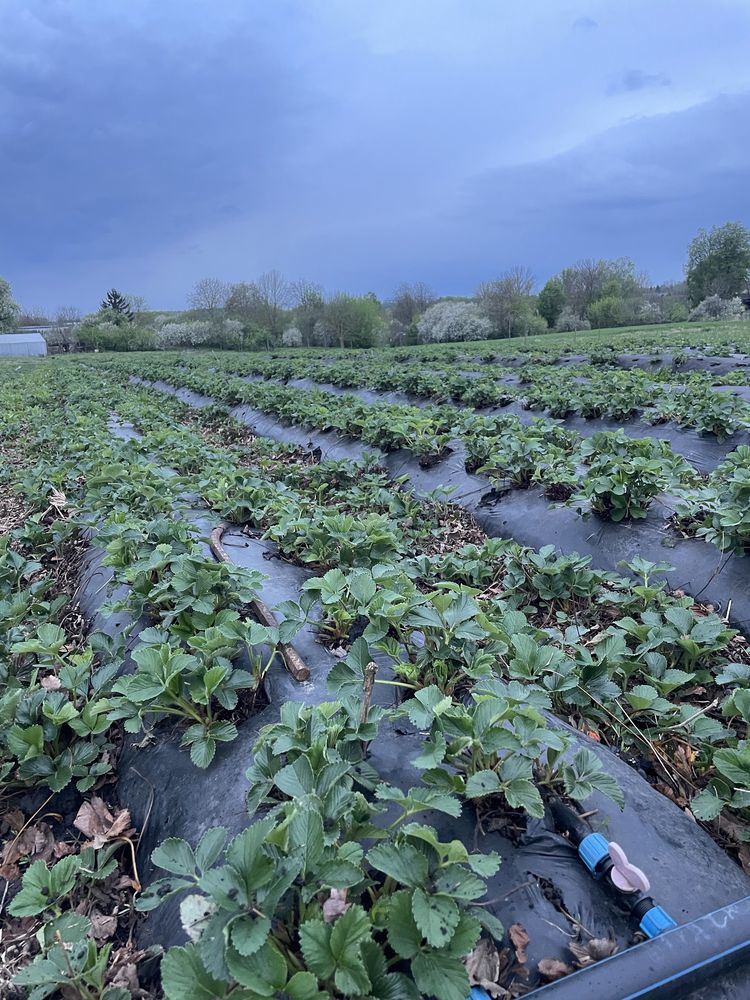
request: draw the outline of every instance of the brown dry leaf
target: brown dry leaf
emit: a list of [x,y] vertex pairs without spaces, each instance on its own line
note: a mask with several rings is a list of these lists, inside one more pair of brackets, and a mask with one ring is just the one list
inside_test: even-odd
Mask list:
[[125,809],[118,809],[114,816],[102,799],[96,796],[92,796],[91,800],[82,804],[74,820],[74,826],[90,839],[90,846],[99,849],[106,843],[118,837],[131,835],[134,831],[130,829],[130,812]]
[[0,833],[5,833],[10,831],[14,834],[21,830],[26,820],[24,813],[19,808],[13,808],[6,811],[0,820]]
[[467,971],[472,985],[478,985],[483,980],[496,981],[499,974],[500,964],[498,951],[494,943],[490,939],[482,938],[465,960]]
[[596,938],[585,942],[570,942],[568,947],[574,957],[575,964],[582,969],[616,953],[618,949],[616,942],[605,938]]
[[347,893],[347,889],[340,889],[332,888],[329,898],[324,901],[322,909],[324,921],[329,923],[334,921],[337,917],[343,915],[349,908],[351,904],[346,902]]
[[552,982],[562,978],[573,972],[573,968],[561,960],[549,958],[544,958],[538,964],[538,970],[540,975],[544,982]]
[[127,945],[113,951],[108,964],[107,979],[108,986],[126,988],[134,1000],[145,1000],[149,998],[153,1000],[154,994],[140,986],[138,974],[138,965],[143,959],[151,957],[161,949],[137,950],[131,946]]
[[527,960],[526,949],[529,943],[529,937],[527,932],[521,924],[515,923],[510,926],[508,933],[515,950],[517,961],[521,964],[525,964]]
[[137,974],[137,966],[133,963],[128,963],[121,966],[111,980],[109,985],[116,987],[121,987],[127,989],[132,996],[144,995],[140,991],[140,986]]
[[91,932],[93,937],[98,943],[102,943],[112,937],[117,929],[117,917],[112,915],[107,915],[102,913],[94,908],[89,915],[92,928]]
[[673,762],[682,775],[691,779],[694,772],[694,763],[697,755],[695,751],[683,744],[679,744],[673,754]]
[[[465,957],[464,961],[471,986],[478,986],[484,989],[489,995],[497,1000],[508,1000],[512,995],[507,989],[498,983],[501,976],[501,961],[499,952],[494,942],[483,937],[470,954]],[[503,976],[507,968],[503,968]]]
[[[72,852],[71,846],[55,840],[53,832],[48,824],[44,821],[28,826],[19,837],[9,840],[0,854],[0,877],[12,882],[21,877],[17,862],[22,858],[27,858],[32,861],[39,860],[49,863]],[[20,823],[16,826],[16,830],[22,829],[24,820],[23,814],[16,810],[20,816]]]

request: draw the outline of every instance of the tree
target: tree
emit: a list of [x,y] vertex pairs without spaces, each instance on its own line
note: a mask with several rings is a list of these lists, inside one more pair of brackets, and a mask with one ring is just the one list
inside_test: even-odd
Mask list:
[[326,305],[323,320],[324,325],[333,337],[337,339],[340,347],[369,347],[375,342],[377,334],[382,323],[379,304],[374,300],[366,296],[357,297],[344,293],[336,293]]
[[491,338],[493,331],[493,325],[474,303],[455,301],[440,301],[430,306],[417,322],[418,335],[421,342],[440,342],[481,340]]
[[231,285],[225,303],[225,310],[229,315],[238,319],[247,325],[258,325],[260,321],[260,299],[257,285],[253,283],[241,282]]
[[589,307],[597,300],[606,296],[616,296],[626,302],[634,304],[641,301],[643,288],[647,280],[645,275],[637,273],[633,261],[627,258],[593,260],[589,258],[579,261],[571,267],[564,268],[559,277],[563,288],[565,305],[579,316],[587,315]]
[[100,313],[105,315],[103,318],[110,322],[120,325],[125,322],[132,323],[134,318],[132,310],[125,296],[120,293],[113,287],[106,294],[100,305]]
[[20,314],[20,308],[17,303],[13,300],[9,283],[0,276],[0,332],[14,330]]
[[292,290],[290,285],[279,271],[273,270],[261,274],[256,283],[257,290],[260,321],[267,333],[267,346],[270,346],[269,338],[271,342],[279,340],[284,326],[284,315],[292,300]]
[[80,311],[74,306],[59,306],[56,311],[54,323],[48,343],[51,346],[57,346],[61,351],[66,353],[75,350],[78,345],[77,327],[81,319]]
[[49,318],[43,309],[34,307],[21,309],[18,321],[18,327],[41,326],[49,325],[50,321]]
[[721,299],[730,299],[747,290],[750,274],[750,230],[740,223],[730,222],[714,228],[709,232],[702,228],[690,244],[686,269],[688,295],[691,306],[696,306],[704,299],[717,294]]
[[127,294],[124,296],[132,312],[137,318],[139,314],[148,311],[148,304],[145,296]]
[[64,305],[57,308],[54,322],[58,325],[74,325],[80,321],[81,317],[80,311],[76,306],[68,305]]
[[302,335],[300,330],[296,327],[292,326],[287,328],[282,335],[282,345],[286,347],[298,347],[302,345]]
[[522,313],[530,311],[530,298],[534,285],[534,276],[528,268],[518,265],[505,272],[498,278],[481,284],[478,289],[476,295],[481,310],[491,323],[498,336],[512,336],[514,322]]
[[614,327],[623,324],[625,308],[623,299],[616,295],[604,295],[589,306],[587,314],[591,327],[595,329],[604,329]]
[[[593,325],[600,325],[602,316],[607,312],[611,315],[618,314],[618,324],[634,322],[638,319],[644,299],[644,290],[648,280],[646,275],[636,271],[633,261],[628,257],[609,260],[584,259],[565,269],[559,275],[564,297],[564,306],[569,315],[590,318]],[[592,316],[590,312],[595,303],[604,298],[609,300],[620,299],[620,305],[616,310],[611,301]]]
[[561,281],[557,276],[548,280],[540,292],[538,298],[537,306],[539,314],[544,318],[550,328],[554,327],[565,305],[565,295]]
[[292,294],[295,312],[295,325],[301,334],[305,345],[309,346],[314,342],[316,325],[324,316],[325,304],[323,289],[320,285],[302,279],[292,284]]
[[189,304],[192,309],[204,311],[214,314],[225,308],[229,294],[229,286],[223,281],[217,278],[206,278],[198,280],[188,297]]
[[398,286],[393,295],[390,305],[390,310],[392,318],[405,327],[409,327],[436,299],[432,291],[424,282],[416,282],[412,284],[403,283]]
[[587,330],[591,330],[591,324],[588,319],[583,318],[569,307],[565,306],[558,317],[555,326],[555,331],[566,332],[571,332]]
[[689,312],[689,321],[712,320],[730,320],[737,321],[744,320],[747,315],[742,301],[739,296],[726,300],[717,295],[712,295],[703,300]]

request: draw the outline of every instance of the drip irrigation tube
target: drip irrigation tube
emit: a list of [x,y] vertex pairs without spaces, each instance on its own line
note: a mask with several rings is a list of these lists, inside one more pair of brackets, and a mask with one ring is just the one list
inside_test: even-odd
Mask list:
[[602,1000],[643,1000],[676,998],[688,1000],[694,990],[711,984],[710,991],[704,996],[718,999],[724,995],[714,978],[750,961],[750,895],[650,940],[644,942],[535,991],[533,995],[541,1000],[580,1000],[584,997],[598,997]]

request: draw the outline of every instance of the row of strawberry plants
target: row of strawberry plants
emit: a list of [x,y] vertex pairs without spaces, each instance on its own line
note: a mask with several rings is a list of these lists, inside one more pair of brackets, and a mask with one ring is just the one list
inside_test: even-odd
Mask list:
[[[368,362],[361,359],[345,359],[333,364],[318,359],[258,356],[173,355],[177,362],[197,371],[211,369],[284,381],[300,378],[344,388],[362,388],[385,392],[397,390],[440,403],[453,402],[472,407],[501,407],[517,401],[524,409],[544,411],[550,417],[562,419],[576,414],[588,419],[632,420],[639,415],[646,423],[659,424],[670,421],[723,440],[750,426],[750,410],[744,401],[728,393],[717,393],[711,389],[712,379],[703,373],[680,374],[665,370],[658,373],[588,365],[552,369],[547,365],[527,365],[519,369],[520,387],[497,382],[509,372],[508,368],[491,365],[468,377],[460,370],[436,368],[420,363],[395,367],[390,359],[378,359]],[[679,379],[677,388],[669,384]]]
[[[687,461],[673,452],[667,443],[650,438],[631,438],[623,432],[598,432],[587,439],[544,418],[525,425],[514,415],[485,415],[450,407],[422,409],[388,404],[367,404],[353,397],[262,383],[249,384],[239,379],[208,372],[192,371],[166,360],[129,359],[105,362],[106,368],[122,377],[133,371],[143,377],[158,378],[213,396],[229,406],[245,402],[286,422],[323,431],[334,430],[387,450],[402,447],[410,448],[425,465],[439,459],[456,436],[463,442],[467,469],[486,474],[499,489],[524,488],[538,483],[552,500],[568,500],[582,513],[592,512],[615,521],[645,517],[652,501],[662,493],[678,493],[685,502],[698,494],[703,481]],[[720,536],[706,531],[701,536],[727,550],[744,553],[750,541],[744,518],[726,519]],[[712,475],[713,488],[748,463],[745,448],[734,451],[731,466],[724,462]],[[687,534],[699,532],[700,518],[680,518],[679,527]]]
[[[238,614],[257,592],[262,576],[218,563],[204,551],[186,516],[190,503],[184,480],[155,464],[138,443],[113,439],[109,427],[112,387],[83,373],[44,372],[5,385],[4,433],[10,435],[18,424],[12,417],[34,412],[34,429],[24,444],[38,458],[14,478],[15,489],[26,505],[63,503],[75,531],[94,529],[114,575],[111,588],[125,587],[126,597],[112,601],[108,610],[151,621],[132,652],[135,672],[121,676],[123,645],[94,632],[80,652],[70,650],[71,637],[54,621],[62,602],[44,603],[46,581],[36,579],[40,564],[23,558],[19,551],[36,522],[32,519],[13,533],[13,546],[3,553],[3,578],[9,589],[4,647],[2,687],[2,783],[6,791],[41,784],[58,793],[74,780],[80,793],[92,793],[90,815],[107,809],[96,795],[115,765],[121,729],[134,734],[145,728],[155,736],[159,720],[181,723],[183,742],[196,766],[209,766],[217,742],[235,739],[238,697],[244,691],[256,692],[279,635]],[[50,866],[40,860],[29,866],[9,907],[10,917],[42,924],[37,936],[39,954],[14,980],[41,997],[62,989],[70,996],[119,1000],[132,996],[129,989],[115,985],[110,945],[97,946],[91,920],[73,909],[90,901],[92,883],[100,900],[103,886],[118,878],[113,843],[99,849],[87,848]],[[250,661],[238,668],[234,660],[243,649]],[[33,538],[38,546],[44,541],[39,524]],[[19,583],[33,578],[27,593]],[[151,419],[158,417],[163,408],[153,407]]]
[[298,348],[282,353],[335,359],[384,355],[399,362],[412,359],[442,361],[480,359],[515,361],[528,358],[551,364],[567,356],[586,356],[613,362],[620,354],[640,354],[658,357],[664,354],[677,355],[677,360],[687,360],[691,352],[711,357],[727,357],[736,353],[750,353],[750,334],[747,323],[737,322],[689,323],[603,330],[584,331],[494,340],[391,347],[384,349],[341,349],[333,347]]
[[[236,670],[229,661],[262,642],[270,642],[272,653],[280,638],[259,624],[240,620],[239,610],[253,599],[262,583],[263,575],[217,563],[202,544],[187,515],[190,505],[184,481],[153,463],[137,442],[114,439],[107,428],[112,394],[104,385],[85,394],[85,413],[71,414],[75,419],[39,430],[44,455],[20,482],[22,496],[44,498],[52,485],[67,497],[80,527],[95,521],[97,543],[105,549],[105,564],[113,570],[112,589],[123,584],[126,597],[111,600],[103,611],[128,614],[134,621],[146,617],[153,625],[142,633],[132,656],[139,667],[133,675],[114,682],[106,705],[108,722],[123,720],[127,732],[139,732],[153,717],[174,716],[191,723],[182,739],[196,762],[205,766],[214,754],[217,740],[232,740],[237,732],[231,718],[241,690],[256,692],[267,663],[250,656],[250,670]],[[46,665],[57,669],[62,665],[53,659]],[[179,650],[184,642],[190,652]]]
[[[53,448],[52,428],[84,419],[76,406],[68,406],[45,377],[21,382],[16,373],[0,385],[0,449],[7,460],[2,475],[3,536],[0,545],[0,787],[5,806],[3,828],[8,831],[2,851],[3,903],[26,863],[22,887],[11,898],[4,921],[3,992],[16,997],[25,986],[33,997],[61,995],[82,1000],[127,1000],[136,995],[122,984],[126,979],[140,990],[134,964],[142,955],[124,939],[107,943],[132,912],[133,896],[139,887],[128,811],[111,811],[98,793],[113,776],[120,741],[117,729],[106,716],[119,664],[116,650],[104,635],[88,632],[71,599],[87,552],[87,525],[77,518],[75,484],[63,494],[50,464],[45,482],[36,481],[37,451],[49,459]],[[55,805],[38,820],[39,808],[26,821],[22,810],[11,807],[18,793],[39,786],[52,790],[48,799],[28,797],[46,807],[56,793],[74,782],[79,803],[73,840],[65,829],[52,830]],[[80,831],[101,841],[81,845]]]

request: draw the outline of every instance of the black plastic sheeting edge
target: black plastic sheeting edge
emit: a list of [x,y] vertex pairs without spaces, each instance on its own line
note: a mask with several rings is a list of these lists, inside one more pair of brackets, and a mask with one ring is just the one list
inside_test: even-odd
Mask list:
[[[750,961],[750,896],[656,937],[533,992],[542,1000],[580,1000],[584,997],[598,997],[604,1000],[647,1000],[651,998],[685,998],[697,988],[709,985],[717,976]],[[704,995],[717,998],[721,995],[712,989]]]

